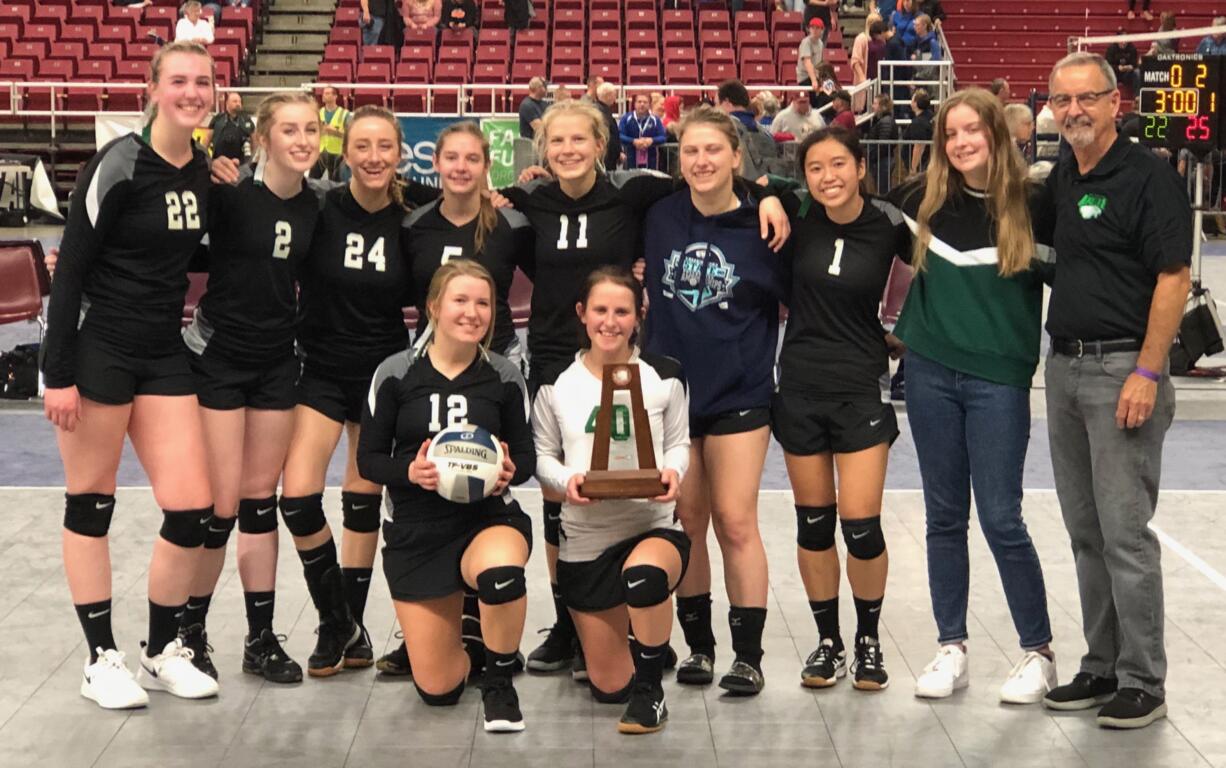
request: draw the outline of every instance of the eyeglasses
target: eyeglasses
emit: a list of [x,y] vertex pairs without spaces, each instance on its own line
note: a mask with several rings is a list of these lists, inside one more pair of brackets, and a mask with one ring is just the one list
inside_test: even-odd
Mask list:
[[1055,109],[1064,109],[1069,107],[1074,99],[1080,107],[1085,108],[1092,107],[1103,97],[1113,93],[1116,89],[1112,88],[1096,92],[1088,92],[1077,94],[1073,96],[1066,94],[1055,94],[1050,96],[1048,103]]

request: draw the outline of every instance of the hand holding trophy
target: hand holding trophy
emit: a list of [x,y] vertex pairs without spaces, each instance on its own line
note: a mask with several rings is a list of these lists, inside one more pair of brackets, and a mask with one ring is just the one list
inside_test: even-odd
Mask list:
[[[616,499],[653,498],[665,495],[668,490],[656,465],[649,419],[644,405],[638,366],[631,364],[611,364],[603,366],[601,400],[596,421],[590,469],[586,474],[579,492],[588,499]],[[614,392],[622,389],[630,391],[631,412],[639,469],[608,470],[614,413]]]

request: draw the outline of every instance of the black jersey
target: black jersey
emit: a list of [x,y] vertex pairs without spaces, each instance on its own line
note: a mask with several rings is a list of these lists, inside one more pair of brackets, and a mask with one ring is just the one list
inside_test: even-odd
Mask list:
[[254,178],[245,178],[237,186],[219,185],[212,190],[209,209],[208,290],[200,302],[193,322],[183,335],[187,345],[197,354],[222,358],[236,363],[256,365],[273,362],[293,353],[297,306],[295,281],[308,255],[319,211],[318,195],[306,186],[295,196],[283,200]]
[[401,247],[411,266],[413,303],[419,312],[417,331],[419,335],[426,326],[425,303],[430,283],[439,266],[454,258],[473,258],[493,275],[496,287],[493,350],[504,353],[515,340],[509,297],[515,269],[531,258],[532,230],[525,215],[515,210],[503,209],[499,211],[496,228],[486,236],[483,251],[476,253],[475,239],[477,219],[458,227],[440,213],[441,201],[435,201],[413,211],[405,220],[406,230],[401,239]]
[[608,265],[629,266],[642,255],[640,232],[644,214],[651,205],[674,191],[674,181],[665,175],[647,171],[599,174],[594,187],[578,200],[565,195],[557,181],[538,180],[523,186],[500,190],[531,222],[535,235],[534,259],[527,271],[534,281],[528,336],[532,365],[539,370],[548,364],[570,360],[579,348],[580,327],[574,309],[587,276],[596,269]]
[[507,445],[516,470],[511,484],[519,484],[531,477],[535,469],[535,449],[528,421],[528,401],[525,383],[515,364],[495,353],[477,356],[469,367],[451,380],[436,371],[426,352],[407,349],[388,358],[378,368],[372,380],[370,394],[363,415],[357,455],[358,467],[362,477],[386,487],[392,503],[393,522],[434,519],[496,511],[516,503],[509,492],[465,505],[451,501],[408,481],[408,470],[422,443],[444,428],[466,423],[483,427]]
[[888,353],[878,312],[894,258],[910,259],[910,233],[900,210],[887,201],[868,197],[859,216],[849,224],[832,223],[823,207],[802,190],[786,194],[782,200],[792,222],[792,235],[783,256],[784,284],[789,292],[789,315],[780,356],[780,389],[820,399],[879,398],[879,377],[888,370]]
[[305,368],[324,376],[344,380],[368,379],[380,362],[406,346],[408,337],[402,308],[410,302],[409,273],[399,242],[406,211],[394,202],[374,213],[361,208],[346,185],[326,191],[306,266],[300,280],[298,341]]
[[207,229],[210,182],[207,156],[194,145],[192,159],[180,169],[165,160],[137,134],[128,134],[109,143],[86,165],[73,194],[50,300],[47,332],[43,344],[43,370],[48,388],[73,386],[76,332],[88,322],[90,331],[122,353],[163,355],[183,345],[180,334],[183,303],[188,283],[187,266]]

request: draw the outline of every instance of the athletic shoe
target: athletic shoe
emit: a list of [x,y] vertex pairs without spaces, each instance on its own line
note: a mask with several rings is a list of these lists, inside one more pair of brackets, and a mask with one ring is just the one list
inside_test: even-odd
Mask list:
[[586,663],[586,659],[581,644],[577,643],[574,658],[571,665],[571,669],[572,679],[577,682],[587,682],[589,679]]
[[124,653],[118,650],[97,648],[98,659],[92,663],[86,662],[83,671],[83,678],[80,688],[80,694],[105,709],[129,709],[147,706],[149,700],[147,692],[137,684],[132,673],[126,666]]
[[764,677],[760,670],[745,662],[738,660],[733,662],[729,670],[720,680],[719,686],[734,695],[749,696],[759,694],[764,686]]
[[969,681],[967,654],[957,645],[942,645],[934,659],[924,669],[916,683],[915,696],[922,698],[944,698],[952,695],[954,690],[966,687]]
[[363,631],[360,625],[351,620],[347,625],[328,620],[320,624],[316,631],[318,637],[315,648],[308,660],[308,675],[315,677],[326,677],[335,675],[345,667],[345,652],[361,640]]
[[268,629],[263,629],[257,639],[245,638],[242,668],[245,673],[260,675],[267,681],[275,683],[294,683],[301,682],[303,678],[301,666],[287,655],[280,643],[285,639],[285,635],[277,635]]
[[408,656],[406,644],[402,641],[396,649],[380,657],[375,665],[377,670],[383,675],[392,676],[412,676],[411,664]]
[[495,677],[487,681],[483,688],[484,728],[485,732],[521,732],[525,727],[516,691],[509,678]]
[[662,687],[657,684],[635,683],[626,709],[618,724],[618,732],[625,734],[644,734],[656,732],[664,728],[668,718],[668,712]]
[[693,653],[678,665],[676,673],[676,679],[678,683],[689,685],[708,685],[712,683],[714,678],[713,669],[713,658],[702,653]]
[[359,624],[361,630],[359,639],[344,650],[344,667],[348,669],[366,668],[371,666],[374,662],[373,649],[369,635],[365,627]]
[[1121,688],[1109,702],[1098,711],[1097,724],[1102,727],[1116,729],[1136,729],[1145,727],[1167,715],[1167,706],[1163,699],[1136,688]]
[[889,679],[883,663],[883,655],[878,640],[871,637],[863,636],[857,639],[850,671],[853,678],[853,687],[859,690],[872,691],[883,690],[888,687]]
[[1089,673],[1079,671],[1070,683],[1052,688],[1043,699],[1044,706],[1050,709],[1062,711],[1075,711],[1087,709],[1105,704],[1113,699],[1118,687],[1118,681],[1114,678],[1099,677]]
[[807,658],[801,674],[803,686],[813,688],[824,688],[834,686],[838,679],[846,674],[846,651],[840,646],[836,652],[834,642],[830,639],[821,640],[819,645]]
[[666,647],[666,654],[665,669],[676,669],[678,662],[678,656],[676,652],[669,643]]
[[1058,681],[1055,663],[1042,654],[1030,650],[1014,665],[1000,691],[1000,699],[1001,703],[1020,704],[1032,704],[1041,701],[1047,693],[1056,688]]
[[142,651],[137,681],[145,690],[163,690],[181,698],[198,699],[216,696],[219,691],[218,682],[197,668],[193,663],[194,652],[185,646],[181,638],[176,638],[164,647],[161,653],[153,656],[147,655],[146,642],[141,642]]
[[218,672],[211,659],[210,653],[214,650],[207,640],[207,634],[203,624],[197,623],[180,630],[180,636],[184,646],[193,652],[192,663],[200,671],[216,680],[218,679]]
[[548,633],[543,643],[530,653],[527,659],[527,669],[538,672],[557,672],[572,666],[578,643],[576,637],[559,629],[560,625],[556,624],[546,630],[540,630]]

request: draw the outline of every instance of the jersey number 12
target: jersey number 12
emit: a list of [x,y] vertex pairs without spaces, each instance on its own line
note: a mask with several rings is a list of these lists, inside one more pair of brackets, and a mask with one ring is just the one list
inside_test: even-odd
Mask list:
[[[446,418],[448,427],[457,426],[466,422],[467,416],[467,400],[465,395],[448,395],[446,404],[447,408]],[[427,429],[432,433],[436,433],[444,428],[440,420],[441,395],[433,392],[430,396],[431,418]]]
[[[588,246],[587,229],[588,223],[588,214],[582,213],[577,216],[578,222],[578,235],[574,245],[578,249],[586,249]],[[557,250],[565,250],[569,248],[568,236],[570,216],[563,214],[559,216],[560,220],[560,230],[557,245]]]

